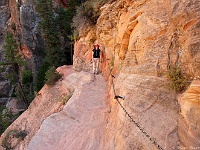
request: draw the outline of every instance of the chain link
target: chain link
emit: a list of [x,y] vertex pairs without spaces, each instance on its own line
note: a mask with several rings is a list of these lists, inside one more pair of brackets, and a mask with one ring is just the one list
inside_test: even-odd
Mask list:
[[149,138],[150,141],[153,141],[151,142],[161,150],[165,150],[156,142],[156,140],[149,135],[140,125],[140,124],[135,121],[123,106],[120,102],[117,96],[116,95],[115,89],[114,85],[113,78],[116,78],[112,75],[111,70],[109,66],[110,74],[112,77],[112,85],[115,98],[116,99],[118,103],[124,111],[134,124],[138,127],[140,131],[142,131],[143,134],[148,138]]
[[122,105],[119,101],[117,97],[116,99],[118,103],[121,107],[131,120],[139,129],[140,130],[141,130],[144,135],[148,138],[151,140],[149,141],[153,141],[151,142],[161,150],[165,150],[155,141],[155,139],[150,136],[139,124],[139,123],[136,122],[130,115]]

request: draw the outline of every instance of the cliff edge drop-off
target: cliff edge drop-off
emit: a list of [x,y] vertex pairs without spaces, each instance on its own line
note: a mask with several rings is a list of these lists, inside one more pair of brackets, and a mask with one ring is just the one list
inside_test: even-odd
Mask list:
[[[14,150],[155,150],[161,148],[166,150],[191,149],[200,149],[200,34],[200,0],[116,0],[108,3],[101,7],[100,15],[95,26],[91,27],[83,27],[79,34],[79,38],[74,45],[73,66],[61,66],[56,69],[64,75],[52,88],[45,85],[37,95],[27,110],[20,115],[7,129],[1,136],[0,142],[7,138]],[[33,37],[34,40],[39,40],[34,35],[35,31],[34,24],[34,2],[27,0],[23,1],[20,9],[20,13],[16,13],[15,7],[17,2],[13,0],[6,1],[4,0],[0,2],[0,28],[3,35],[6,30],[6,23],[14,22],[22,34],[24,39],[23,52],[32,68],[37,67],[34,63],[40,58],[32,58],[32,53],[31,48],[35,47],[35,43],[28,41],[29,37]],[[184,74],[187,74],[190,80],[188,80],[189,85],[185,91],[178,94],[168,87],[168,81],[164,73],[168,70],[170,65],[178,65],[180,66]],[[91,53],[94,42],[98,43],[103,53],[103,61],[100,65],[101,74],[96,75],[92,75]],[[10,131],[26,131],[27,135],[23,140],[12,136],[6,137]],[[2,47],[3,39],[0,34],[0,50]],[[115,95],[125,96],[125,99],[118,98],[116,99]],[[62,4],[66,4],[65,0]],[[64,102],[67,98],[68,102]]]

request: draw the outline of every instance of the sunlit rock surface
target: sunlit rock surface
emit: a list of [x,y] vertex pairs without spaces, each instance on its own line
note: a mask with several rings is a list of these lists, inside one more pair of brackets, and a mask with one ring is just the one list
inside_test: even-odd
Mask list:
[[[26,111],[8,130],[15,129],[28,129],[29,133],[23,141],[17,143],[15,149],[33,149],[34,145],[39,149],[43,149],[45,146],[49,148],[61,147],[65,147],[69,146],[68,150],[81,149],[85,150],[98,147],[107,150],[154,150],[158,147],[150,141],[124,112],[123,110],[114,98],[114,94],[125,96],[124,100],[118,99],[129,114],[146,132],[152,138],[164,149],[168,150],[179,149],[196,148],[200,147],[199,140],[199,108],[198,99],[199,81],[192,82],[188,90],[177,99],[177,94],[168,88],[165,72],[170,66],[175,64],[180,66],[183,72],[193,79],[200,76],[200,70],[199,66],[200,54],[199,48],[200,38],[200,0],[183,0],[185,1],[171,0],[164,1],[156,0],[119,0],[117,1],[112,1],[101,8],[101,14],[95,27],[85,30],[80,33],[80,39],[75,43],[74,62],[73,68],[75,73],[68,74],[51,89],[44,87],[50,93],[55,93],[60,98],[59,94],[69,93],[74,92],[74,95],[64,107],[61,111],[63,105],[46,100],[52,97],[47,97],[41,107],[36,107],[44,101],[37,97],[31,105],[31,109]],[[91,61],[93,45],[93,41],[98,43],[103,53],[103,62],[100,63],[101,73],[96,80],[101,86],[97,89],[101,92],[105,85],[103,79],[100,83],[102,74],[106,79],[108,87],[108,105],[94,101],[94,105],[90,101],[90,97],[86,100],[81,101],[81,97],[92,90],[85,91],[84,87],[97,90],[94,80],[90,73],[92,68]],[[68,90],[61,92],[55,88],[61,85]],[[19,120],[23,118],[30,119],[24,126]],[[43,110],[44,105],[49,107],[44,109],[49,112],[44,115],[39,115]],[[36,118],[27,117],[26,113],[30,116],[42,116],[38,123]],[[93,110],[83,109],[85,105],[92,105]],[[86,127],[83,118],[87,118],[90,128]],[[99,119],[99,124],[92,125],[92,122]],[[39,109],[37,113],[29,113],[35,109]],[[70,80],[64,85],[64,81],[71,76]],[[78,86],[78,94],[73,89]],[[57,137],[57,133],[62,136],[59,140]],[[111,73],[115,78],[110,77],[110,67]],[[66,133],[73,136],[67,137]],[[52,109],[57,111],[50,111],[50,107]],[[55,120],[59,121],[57,126]],[[71,141],[71,137],[76,140]],[[100,118],[94,115],[100,115]],[[113,89],[113,82],[114,86],[115,92]]]
[[182,94],[179,98],[179,102],[181,106],[181,113],[183,117],[184,118],[180,120],[179,125],[179,134],[181,141],[181,143],[182,147],[186,147],[187,149],[198,148],[200,144],[200,80],[194,80],[191,84],[187,91]]

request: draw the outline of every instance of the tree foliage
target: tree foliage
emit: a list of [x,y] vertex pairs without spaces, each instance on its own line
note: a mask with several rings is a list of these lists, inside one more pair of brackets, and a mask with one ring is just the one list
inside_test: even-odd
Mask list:
[[42,36],[44,40],[45,48],[45,54],[44,61],[39,70],[37,80],[37,90],[41,90],[39,89],[44,85],[45,81],[45,74],[47,70],[53,66],[57,67],[66,64],[70,64],[71,62],[71,53],[70,40],[68,37],[72,32],[71,25],[72,19],[75,13],[75,11],[76,5],[80,4],[80,0],[69,0],[67,8],[60,7],[56,8],[53,7],[53,5],[52,0],[37,0],[36,5],[36,10],[40,18],[39,27],[42,33]]
[[8,75],[7,76],[7,77],[11,82],[16,83],[18,81],[19,69],[21,67],[25,65],[25,61],[23,60],[21,55],[19,54],[18,45],[16,41],[13,36],[13,34],[9,33],[8,32],[5,38],[5,42],[3,46],[5,59],[6,62],[3,63],[3,65],[9,65],[10,67],[10,71]]
[[[7,72],[7,79],[11,81],[12,85],[14,88],[16,92],[16,95],[20,101],[21,98],[21,100],[25,105],[25,107],[28,107],[28,101],[26,97],[26,95],[22,86],[22,84],[20,78],[20,69],[24,66],[26,65],[25,61],[23,60],[21,55],[20,54],[17,42],[16,41],[11,33],[7,33],[3,47],[4,49],[5,62],[3,62],[3,65],[9,66],[9,72]],[[18,87],[20,88],[17,88]],[[22,94],[19,94],[20,93]]]
[[5,38],[5,44],[3,45],[4,51],[4,55],[7,62],[8,63],[12,64],[11,65],[13,64],[24,65],[24,60],[23,60],[21,55],[19,54],[18,45],[16,41],[13,36],[13,34],[9,33],[8,32]]
[[25,69],[27,70],[23,70],[22,73],[22,84],[26,84],[34,82],[33,81],[33,76],[32,71]]
[[46,55],[45,57],[46,61],[53,66],[55,66],[57,67],[61,65],[65,64],[66,58],[64,54],[64,50],[62,48],[61,38],[61,34],[59,31],[59,27],[57,23],[57,17],[55,13],[54,12],[52,1],[53,0],[38,0],[36,4],[36,9],[41,19],[40,23],[39,24],[40,29],[41,29],[45,44],[45,51]]

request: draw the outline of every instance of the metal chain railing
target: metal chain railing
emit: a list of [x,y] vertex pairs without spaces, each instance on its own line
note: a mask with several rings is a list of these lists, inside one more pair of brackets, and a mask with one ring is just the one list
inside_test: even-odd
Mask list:
[[112,74],[110,67],[109,67],[111,78],[112,76],[112,85],[115,98],[116,99],[118,103],[121,107],[131,120],[139,129],[141,131],[142,131],[143,134],[148,138],[149,138],[150,142],[151,140],[153,144],[161,150],[165,150],[156,142],[156,140],[149,135],[139,124],[139,123],[136,122],[127,111],[120,102],[119,99],[120,98],[124,98],[121,96],[116,95],[114,83],[113,78],[115,78]]

